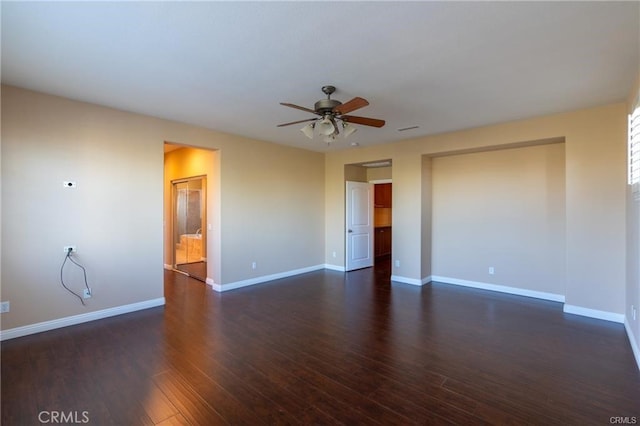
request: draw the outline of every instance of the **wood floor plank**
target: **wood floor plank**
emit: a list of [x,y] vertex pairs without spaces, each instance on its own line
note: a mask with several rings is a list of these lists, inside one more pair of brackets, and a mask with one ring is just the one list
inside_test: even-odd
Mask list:
[[[211,389],[218,387],[228,393],[230,398],[234,398],[237,404],[242,404],[244,409],[256,416],[256,423],[264,422],[270,424],[297,424],[298,420],[281,405],[278,398],[274,399],[269,397],[271,387],[266,391],[260,388],[252,381],[244,381],[230,370],[204,351],[198,351],[192,348],[184,349],[190,352],[189,358],[192,362],[176,362],[176,369],[194,388],[202,396],[210,402],[212,397],[207,397]],[[179,353],[175,352],[174,356],[181,357],[184,351]]]
[[226,420],[206,401],[198,395],[196,391],[178,375],[169,371],[154,376],[153,380],[156,385],[178,409],[180,414],[190,423],[194,425],[213,425],[232,424]]
[[155,425],[167,419],[179,416],[177,408],[173,405],[165,394],[153,383],[149,383],[141,399],[141,404],[145,412]]
[[289,372],[266,366],[253,357],[249,359],[239,357],[228,353],[220,356],[220,361],[235,375],[243,382],[249,383],[263,394],[268,401],[274,401],[296,419],[295,424],[331,424],[340,423],[335,418],[316,407],[303,402],[299,397],[297,390],[289,387],[296,378]]
[[189,426],[189,422],[180,414],[177,414],[161,422],[157,423],[156,422],[156,426]]
[[352,272],[318,271],[219,294],[203,283],[165,270],[165,306],[1,342],[1,423],[9,425],[38,424],[37,416],[41,411],[87,412],[91,424],[107,425],[324,424],[452,424],[573,425],[608,424],[613,416],[640,418],[640,375],[623,325],[563,313],[560,303],[435,283],[418,287],[389,282],[390,264]]
[[[320,383],[319,387],[329,390],[329,394],[338,396],[342,400],[347,401],[352,406],[369,415],[374,419],[385,424],[401,424],[409,422],[410,418],[404,417],[396,405],[392,407],[376,401],[385,398],[370,398],[380,386],[391,378],[381,382],[377,371],[362,369],[362,365],[344,365],[344,359],[335,363],[325,362],[321,354],[316,357],[305,352],[305,345],[292,339],[288,344],[284,342],[278,344],[272,350],[290,354],[296,354],[297,362],[291,361],[291,370],[296,376]],[[460,413],[467,420],[478,420],[468,413]],[[309,370],[299,365],[314,365],[314,370]],[[439,384],[442,378],[438,376],[437,383]],[[432,420],[436,416],[426,416]],[[403,404],[404,400],[396,403]],[[456,409],[452,405],[450,409]],[[355,373],[356,378],[352,377]]]

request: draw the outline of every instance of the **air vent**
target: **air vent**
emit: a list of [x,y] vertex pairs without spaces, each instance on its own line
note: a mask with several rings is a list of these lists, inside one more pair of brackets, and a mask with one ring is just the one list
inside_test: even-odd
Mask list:
[[386,160],[384,161],[374,162],[361,164],[361,166],[369,168],[373,168],[386,167],[391,166],[391,160]]
[[410,130],[417,129],[420,127],[416,125],[415,126],[411,126],[402,128],[398,128],[397,131],[400,132]]

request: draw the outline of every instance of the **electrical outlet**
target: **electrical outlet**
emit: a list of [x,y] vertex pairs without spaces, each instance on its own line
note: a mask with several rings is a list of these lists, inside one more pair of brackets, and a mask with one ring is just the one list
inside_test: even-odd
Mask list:
[[10,301],[0,302],[0,313],[5,313],[10,312]]
[[69,250],[70,248],[72,253],[77,253],[77,247],[74,245],[70,245],[68,246],[64,246],[64,252],[65,254],[69,252]]
[[395,260],[395,267],[399,268],[400,266],[400,262],[399,260]]
[[491,275],[492,275],[496,272],[495,271],[494,267],[489,267],[488,269],[488,273]]
[[336,258],[336,251],[333,251],[332,253],[332,257],[335,258]]
[[92,293],[90,289],[85,288],[83,291],[83,298],[86,299],[90,298],[92,297]]
[[255,269],[257,268],[257,264],[254,260],[254,262],[252,262],[252,269],[256,270]]
[[634,305],[631,305],[631,307],[632,317],[635,322],[636,319],[636,309]]

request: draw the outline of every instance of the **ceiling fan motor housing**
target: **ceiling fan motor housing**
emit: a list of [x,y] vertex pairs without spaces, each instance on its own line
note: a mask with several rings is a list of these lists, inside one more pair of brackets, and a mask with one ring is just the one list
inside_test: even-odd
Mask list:
[[341,102],[336,100],[330,99],[323,99],[316,102],[314,106],[315,111],[319,114],[323,115],[332,111],[336,107],[342,104]]

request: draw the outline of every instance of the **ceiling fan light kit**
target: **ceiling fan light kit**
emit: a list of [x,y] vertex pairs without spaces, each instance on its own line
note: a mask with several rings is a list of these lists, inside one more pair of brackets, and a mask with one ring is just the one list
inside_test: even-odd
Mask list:
[[314,123],[310,123],[304,126],[301,130],[305,136],[309,138],[309,139],[313,139],[313,133],[315,126],[315,121]]
[[357,128],[344,121],[342,123],[343,129],[343,133],[345,138],[346,138],[357,131]]
[[318,131],[321,135],[326,136],[332,135],[336,132],[336,128],[333,124],[331,120],[328,115],[324,115],[326,116],[317,124]]
[[304,127],[300,129],[304,135],[310,139],[313,139],[314,131],[323,137],[323,141],[329,144],[334,141],[340,132],[338,123],[342,124],[343,135],[346,139],[358,129],[350,123],[353,123],[380,128],[386,124],[384,120],[362,117],[346,115],[348,113],[369,105],[368,101],[360,97],[356,97],[345,103],[332,99],[331,96],[336,90],[335,86],[328,85],[322,87],[322,91],[327,95],[327,99],[321,99],[314,104],[314,109],[307,108],[288,103],[281,103],[281,105],[311,113],[318,115],[320,117],[291,122],[278,125],[278,127],[282,127],[305,122],[309,122]]

